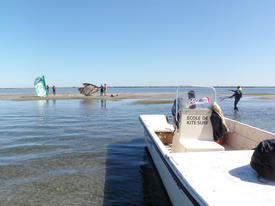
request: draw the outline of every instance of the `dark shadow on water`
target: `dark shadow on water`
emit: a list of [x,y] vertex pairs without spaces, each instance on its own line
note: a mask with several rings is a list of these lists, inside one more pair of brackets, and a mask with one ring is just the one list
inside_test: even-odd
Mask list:
[[[83,100],[79,102],[81,103],[81,105],[85,107],[98,107],[99,101],[99,100]],[[105,100],[100,100],[100,106],[101,108],[106,109],[107,105],[107,101]]]
[[147,206],[172,206],[170,200],[166,191],[159,175],[156,168],[148,151],[146,147],[145,149],[144,156],[144,163],[145,163],[141,168],[142,175],[143,179],[143,185],[144,199],[146,203]]
[[98,103],[96,102],[98,101],[92,100],[87,100],[83,99],[85,100],[80,101],[81,105],[87,107],[96,107]]
[[102,100],[100,101],[101,103],[101,108],[107,109],[106,108],[106,100]]
[[119,142],[111,144],[108,147],[106,165],[106,169],[104,193],[104,206],[129,206],[133,205],[140,206],[170,206],[171,204],[169,199],[158,174],[148,154],[144,148],[145,144],[143,139],[136,139],[129,142]]
[[245,165],[245,166],[240,167],[230,170],[229,173],[233,176],[240,179],[240,180],[253,183],[259,184],[270,185],[275,186],[275,181],[270,181],[263,178],[259,177],[255,170],[249,165]]

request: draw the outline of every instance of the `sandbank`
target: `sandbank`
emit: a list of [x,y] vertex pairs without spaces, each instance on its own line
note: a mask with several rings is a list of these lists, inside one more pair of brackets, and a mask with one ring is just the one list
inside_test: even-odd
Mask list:
[[[50,93],[48,97],[39,97],[34,93],[0,93],[0,100],[15,100],[19,101],[36,100],[56,100],[61,99],[59,100],[72,99],[76,99],[99,100],[113,100],[132,99],[136,99],[159,100],[170,100],[170,101],[174,99],[176,95],[175,92],[121,92],[119,93],[107,93],[106,96],[102,96],[101,97],[99,93],[94,94],[91,96],[85,96],[79,93],[58,93],[55,95],[51,94]],[[266,94],[260,93],[258,94],[244,94],[244,96],[249,95],[254,97],[252,98],[270,100],[275,100],[275,95],[273,94]],[[218,92],[217,96],[226,96],[226,94],[219,94]]]
[[275,100],[275,95],[263,95],[265,96],[260,96],[256,97],[256,99],[260,99],[269,100]]
[[107,93],[106,96],[101,96],[101,95],[97,93],[92,95],[93,96],[85,96],[79,93],[58,93],[55,95],[51,94],[50,93],[48,97],[39,97],[34,93],[0,93],[0,100],[15,100],[19,101],[30,100],[50,100],[57,99],[55,100],[62,99],[82,99],[99,100],[103,99],[104,100],[111,100],[132,99],[174,99],[175,97],[175,93],[173,92],[167,92],[151,93],[147,92],[141,93],[133,93],[122,92],[120,93],[114,93],[116,94]]

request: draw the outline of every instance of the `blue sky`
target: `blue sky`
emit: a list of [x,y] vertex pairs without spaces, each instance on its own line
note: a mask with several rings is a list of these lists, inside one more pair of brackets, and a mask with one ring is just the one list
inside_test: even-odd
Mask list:
[[275,0],[182,0],[178,1],[170,0],[59,0],[0,0],[0,87],[32,87],[35,77],[45,75],[46,80],[49,85],[66,86],[80,86],[84,81],[96,84],[106,83],[113,86],[172,85],[255,85],[275,85]]

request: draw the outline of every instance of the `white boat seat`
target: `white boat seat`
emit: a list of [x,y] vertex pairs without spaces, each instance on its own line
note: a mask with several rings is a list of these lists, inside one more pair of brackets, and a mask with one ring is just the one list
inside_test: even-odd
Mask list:
[[179,128],[176,131],[173,139],[172,146],[172,152],[188,152],[209,151],[223,151],[224,147],[215,142],[213,138],[213,131],[211,122],[210,117],[212,113],[212,109],[206,108],[202,108],[198,109],[183,109],[181,113]]
[[149,127],[153,129],[156,132],[173,132],[174,130],[174,128],[172,124],[169,124],[168,120],[167,122],[167,117],[164,115],[141,115],[142,118],[144,123]]
[[182,148],[181,152],[198,152],[215,151],[224,151],[224,147],[217,143],[213,141],[204,140],[200,140],[193,138],[183,138],[179,140],[180,144],[181,144]]

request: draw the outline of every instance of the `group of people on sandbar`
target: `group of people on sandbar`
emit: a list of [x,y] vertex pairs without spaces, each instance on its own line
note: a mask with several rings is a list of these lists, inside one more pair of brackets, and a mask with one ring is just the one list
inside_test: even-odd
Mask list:
[[104,87],[101,83],[100,90],[100,96],[104,96],[102,95],[106,96],[106,94],[107,86],[105,82]]
[[[56,93],[56,86],[54,84],[52,87],[52,91],[55,96]],[[50,86],[49,88],[48,84],[46,87],[49,94],[49,92]]]

